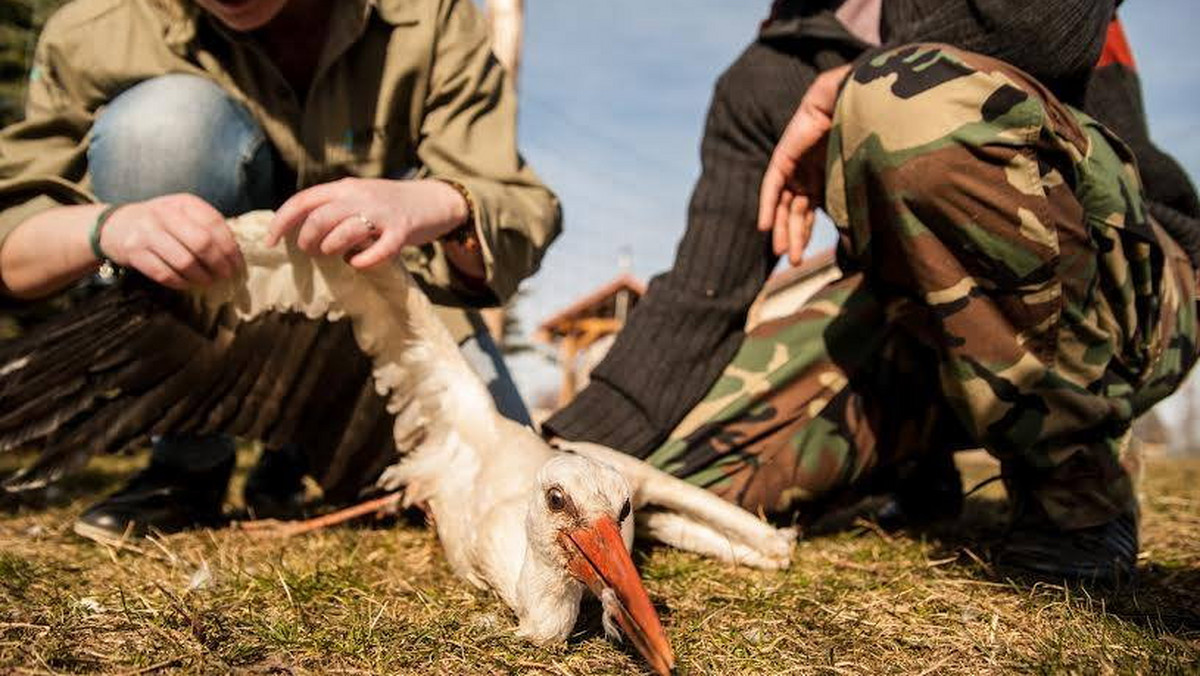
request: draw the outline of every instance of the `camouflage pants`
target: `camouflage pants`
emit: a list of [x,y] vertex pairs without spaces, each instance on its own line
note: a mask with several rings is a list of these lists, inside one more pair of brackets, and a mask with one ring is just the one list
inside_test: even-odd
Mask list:
[[1147,218],[1131,153],[1101,125],[1059,101],[1040,84],[1005,63],[942,46],[916,45],[889,51],[856,69],[840,97],[829,147],[827,208],[840,230],[839,259],[846,276],[818,293],[796,315],[754,329],[713,389],[666,443],[650,456],[650,462],[755,511],[780,512],[853,486],[880,470],[923,456],[981,445],[1000,459],[1008,485],[1036,499],[1064,529],[1101,524],[1134,504],[1133,490],[1116,456],[1134,418],[1178,387],[1196,357],[1195,273],[1179,246]]

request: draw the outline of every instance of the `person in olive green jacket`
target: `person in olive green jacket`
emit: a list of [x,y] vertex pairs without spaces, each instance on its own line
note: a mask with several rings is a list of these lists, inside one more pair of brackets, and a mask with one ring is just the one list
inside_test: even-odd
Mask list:
[[[561,226],[557,200],[525,163],[516,149],[515,94],[489,47],[486,23],[470,0],[76,0],[50,17],[34,55],[25,120],[0,132],[0,296],[30,300],[52,295],[99,270],[102,263],[129,268],[173,289],[206,284],[232,275],[243,262],[223,218],[258,208],[276,208],[273,237],[294,237],[306,252],[344,255],[359,269],[402,260],[436,304],[476,307],[501,303],[534,271]],[[178,530],[218,520],[234,456],[228,439],[156,439],[150,466],[123,489],[83,514],[76,531],[100,535]],[[527,416],[491,339],[460,311],[444,317],[510,417]],[[247,501],[268,512],[295,497],[303,470],[286,462],[297,454],[273,453],[275,467],[260,466],[251,478]]]

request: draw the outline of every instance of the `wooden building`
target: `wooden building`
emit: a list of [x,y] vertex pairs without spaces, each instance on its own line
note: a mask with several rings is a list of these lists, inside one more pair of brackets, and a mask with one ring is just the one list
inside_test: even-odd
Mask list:
[[558,400],[559,407],[565,405],[586,385],[590,371],[603,357],[615,336],[623,326],[629,313],[645,292],[645,285],[629,274],[622,274],[544,321],[539,327],[536,337],[541,342],[557,345],[562,379]]

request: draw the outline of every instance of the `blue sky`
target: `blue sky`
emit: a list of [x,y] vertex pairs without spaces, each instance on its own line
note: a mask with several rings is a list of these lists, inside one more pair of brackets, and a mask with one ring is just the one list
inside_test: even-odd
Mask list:
[[[633,273],[644,280],[670,266],[685,224],[687,202],[699,169],[698,147],[712,83],[753,37],[770,3],[766,0],[605,0],[529,0],[526,4],[526,42],[521,85],[521,144],[530,163],[564,201],[565,232],[550,250],[538,275],[527,282],[528,293],[517,310],[525,330],[531,331],[541,320],[617,274],[621,253],[631,253]],[[1200,63],[1194,55],[1196,0],[1137,0],[1127,3],[1123,14],[1143,77],[1152,131],[1159,143],[1178,158],[1193,176],[1200,176]],[[558,386],[556,368],[537,356],[512,359],[511,367],[526,398]],[[832,244],[832,232],[820,232],[814,248]]]

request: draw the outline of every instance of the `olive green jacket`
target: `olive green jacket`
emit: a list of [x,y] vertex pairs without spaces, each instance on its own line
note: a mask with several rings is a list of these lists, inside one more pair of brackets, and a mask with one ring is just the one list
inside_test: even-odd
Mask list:
[[[471,0],[334,0],[328,37],[313,81],[303,103],[251,36],[231,32],[190,3],[179,0],[76,0],[52,15],[41,36],[34,59],[25,120],[0,131],[0,241],[25,219],[52,206],[93,202],[86,158],[92,124],[105,104],[135,83],[167,73],[189,73],[209,78],[246,106],[297,177],[296,190],[346,176],[377,177],[433,176],[455,180],[470,192],[486,265],[486,288],[464,284],[435,244],[405,252],[405,262],[436,303],[481,307],[502,302],[514,293],[519,282],[536,271],[545,249],[560,231],[561,213],[557,200],[519,156],[516,146],[516,97],[501,67],[491,53],[485,21]],[[464,335],[460,321],[453,332]]]

